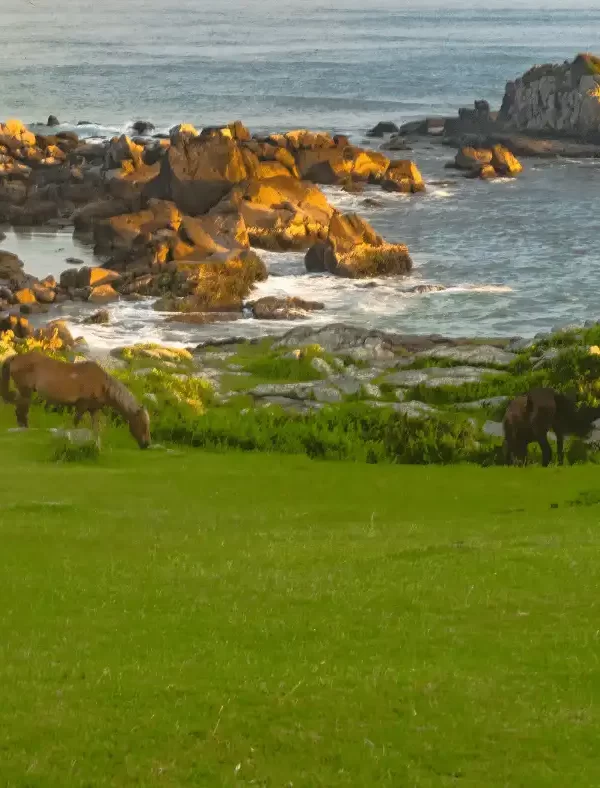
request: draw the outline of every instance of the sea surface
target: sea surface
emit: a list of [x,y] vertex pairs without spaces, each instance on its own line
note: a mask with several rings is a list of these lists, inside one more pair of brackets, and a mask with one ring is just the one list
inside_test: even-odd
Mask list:
[[[17,117],[34,124],[55,113],[66,130],[85,120],[78,130],[84,136],[101,137],[124,131],[134,119],[151,120],[160,131],[185,120],[200,127],[241,119],[255,132],[305,127],[347,133],[360,145],[366,130],[382,119],[401,123],[420,116],[450,114],[482,97],[499,106],[506,83],[536,63],[569,60],[578,52],[600,50],[596,4],[490,2],[475,10],[458,1],[407,3],[397,0],[320,2],[316,0],[173,0],[1,0],[0,23],[5,34],[0,52],[0,118]],[[342,321],[396,331],[475,335],[531,335],[560,324],[600,318],[599,262],[600,214],[597,209],[600,161],[525,161],[525,172],[517,181],[468,182],[443,167],[454,151],[423,142],[411,154],[429,182],[426,195],[410,197],[371,192],[352,197],[332,188],[327,195],[340,208],[360,211],[389,240],[407,242],[416,264],[413,276],[367,283],[306,274],[299,254],[264,255],[272,275],[255,293],[297,295],[325,302],[326,310],[313,318],[318,322]],[[186,343],[211,335],[262,333],[290,326],[246,320],[214,327],[173,330],[148,304],[114,305],[114,327],[86,329],[90,340],[109,343],[134,337]],[[17,251],[32,274],[60,273],[69,255],[92,261],[90,250],[75,246],[68,233],[9,235],[0,248]],[[444,285],[446,291],[412,294],[408,289],[421,282]],[[379,200],[379,206],[364,207],[366,196]]]

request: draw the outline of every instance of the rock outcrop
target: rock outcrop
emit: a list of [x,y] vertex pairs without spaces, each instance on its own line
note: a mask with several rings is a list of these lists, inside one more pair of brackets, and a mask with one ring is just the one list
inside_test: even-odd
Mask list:
[[515,177],[524,170],[518,159],[504,146],[498,144],[489,149],[483,148],[465,147],[460,149],[455,158],[448,166],[464,171],[467,178],[474,178],[489,179],[497,177]]
[[506,127],[522,131],[565,134],[581,136],[600,135],[600,59],[588,54],[580,54],[569,64],[536,66],[514,81],[507,84],[505,95],[497,121]]
[[306,269],[313,274],[326,272],[338,276],[353,278],[364,278],[407,274],[412,268],[412,262],[407,247],[401,244],[390,244],[385,242],[364,219],[355,214],[340,214],[336,212],[332,218],[327,238],[314,244],[307,253],[305,259]]

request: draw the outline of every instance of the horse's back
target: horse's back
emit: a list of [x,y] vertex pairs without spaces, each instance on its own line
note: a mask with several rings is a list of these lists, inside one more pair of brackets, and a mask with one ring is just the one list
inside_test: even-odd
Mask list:
[[103,397],[106,374],[101,367],[93,362],[72,363],[52,358],[38,351],[32,351],[15,357],[11,364],[11,374],[16,385],[36,391],[44,397],[53,402],[72,404],[81,400],[99,400]]

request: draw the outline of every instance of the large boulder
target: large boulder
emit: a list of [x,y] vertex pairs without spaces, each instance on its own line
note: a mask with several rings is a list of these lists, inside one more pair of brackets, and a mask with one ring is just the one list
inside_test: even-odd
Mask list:
[[251,250],[225,255],[214,255],[209,259],[187,260],[170,264],[169,269],[156,280],[156,287],[168,296],[157,303],[157,308],[169,311],[200,312],[209,310],[226,311],[240,311],[255,282],[266,280],[268,274],[264,262]]
[[21,205],[12,206],[9,212],[9,219],[10,223],[16,226],[37,226],[42,225],[53,219],[57,218],[60,214],[60,206],[56,201],[50,200],[41,200],[32,198]]
[[15,119],[11,119],[0,125],[0,144],[7,144],[12,147],[16,146],[31,147],[35,146],[36,142],[35,134],[28,130],[26,126],[20,121]]
[[0,250],[0,285],[8,286],[9,288],[22,287],[26,280],[23,262],[19,259],[17,255],[6,251]]
[[405,275],[412,270],[413,265],[407,246],[400,244],[391,244],[383,242],[376,246],[364,244],[355,247],[352,251],[341,254],[337,252],[334,244],[330,241],[316,243],[307,253],[305,263],[307,270],[313,272],[327,272],[337,276],[348,278],[369,278]]
[[105,284],[94,287],[89,294],[88,302],[95,304],[103,304],[118,300],[119,296],[118,292],[109,284]]
[[425,191],[425,185],[420,171],[415,163],[409,160],[396,160],[391,162],[382,182],[382,187],[385,191],[407,193],[415,193]]
[[160,175],[147,185],[146,195],[174,201],[184,213],[194,216],[206,213],[218,203],[225,195],[229,193],[234,185],[243,181],[248,177],[248,171],[241,149],[233,139],[228,139],[221,136],[208,139],[193,137],[187,140],[181,140],[171,147],[161,163]]
[[263,182],[255,180],[250,181],[237,202],[237,208],[246,225],[251,243],[256,246],[269,249],[307,248],[318,239],[326,237],[334,210],[320,190],[311,184],[299,181],[290,176],[275,177]]
[[495,145],[492,149],[492,157],[491,164],[497,174],[504,176],[513,177],[522,172],[523,167],[516,157],[505,147],[501,145]]
[[300,177],[315,183],[326,184],[338,184],[349,178],[357,180],[381,180],[389,167],[389,160],[384,154],[347,146],[345,147],[322,148],[302,150],[296,154],[296,161]]
[[402,244],[390,244],[385,242],[364,219],[355,214],[344,215],[336,213],[332,218],[327,239],[318,242],[309,249],[305,257],[305,266],[310,273],[325,272],[349,278],[363,278],[406,274],[412,270],[412,262],[407,247]]
[[88,230],[94,227],[95,224],[109,218],[127,213],[131,209],[127,201],[110,198],[108,199],[101,199],[88,204],[76,210],[72,217],[76,230]]
[[456,155],[454,162],[454,166],[458,169],[463,170],[479,170],[481,166],[491,164],[493,155],[491,150],[485,149],[481,149],[470,147],[462,147]]
[[13,333],[16,338],[23,339],[27,338],[33,335],[33,330],[27,318],[15,314],[11,314],[6,316],[0,316],[0,335],[5,332],[10,331]]
[[98,253],[120,253],[127,257],[136,250],[148,244],[157,232],[163,230],[177,231],[182,224],[182,215],[174,203],[161,200],[150,200],[147,209],[141,211],[114,216],[105,220],[96,222],[93,229],[94,233],[95,248]]
[[376,124],[376,126],[372,128],[367,132],[367,136],[370,137],[382,138],[386,134],[395,134],[399,132],[399,128],[395,123],[388,121],[383,121]]
[[175,146],[188,141],[191,139],[199,136],[198,130],[191,124],[178,124],[170,129],[169,134],[171,144]]
[[126,135],[122,135],[119,137],[115,137],[111,139],[105,153],[105,165],[106,169],[110,169],[120,167],[126,161],[132,162],[133,166],[137,168],[142,165],[142,155],[144,150],[143,146],[138,145],[134,142]]

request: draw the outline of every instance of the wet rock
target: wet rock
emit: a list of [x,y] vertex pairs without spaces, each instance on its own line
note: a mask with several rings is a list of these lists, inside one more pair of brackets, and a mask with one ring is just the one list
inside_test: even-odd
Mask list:
[[492,156],[491,165],[497,174],[506,177],[513,177],[521,173],[523,169],[522,165],[514,155],[505,147],[499,144],[492,147]]
[[421,285],[417,285],[409,289],[407,292],[418,294],[425,294],[435,292],[440,292],[444,291],[448,288],[442,285],[430,284],[423,284]]
[[395,123],[388,121],[383,121],[376,124],[376,126],[371,129],[367,132],[367,136],[370,137],[380,138],[387,134],[393,134],[399,132],[399,128]]
[[98,311],[87,317],[83,321],[83,323],[89,325],[105,325],[110,323],[110,314],[107,309],[102,309]]
[[400,134],[394,134],[381,147],[382,150],[389,151],[411,151],[412,149],[411,145],[409,144],[404,136]]
[[117,300],[119,299],[119,293],[109,284],[102,284],[104,285],[97,286],[93,288],[88,298],[89,303],[102,304]]
[[287,320],[302,319],[308,317],[310,312],[324,309],[324,304],[320,302],[308,301],[295,297],[277,298],[279,297],[269,296],[247,304],[252,310],[255,319],[268,320]]
[[83,260],[79,258],[69,257],[65,259],[65,262],[72,265],[83,266],[84,262]]
[[396,160],[391,162],[389,167],[382,181],[382,188],[386,191],[392,192],[411,193],[421,192],[425,190],[425,185],[421,174],[415,163],[409,160]]
[[463,147],[456,155],[454,165],[457,169],[471,171],[476,170],[478,173],[483,165],[491,165],[493,154],[491,150],[483,149],[479,149],[471,147]]
[[309,272],[326,272],[339,276],[350,278],[364,278],[405,274],[412,270],[412,262],[407,247],[401,244],[388,244],[377,234],[367,221],[355,214],[343,214],[335,213],[331,219],[327,240],[318,242],[309,249],[305,258],[305,266]]
[[138,135],[142,136],[147,135],[155,130],[155,125],[148,121],[138,120],[133,123],[131,127],[133,132]]
[[168,323],[177,323],[193,325],[204,325],[222,322],[232,322],[241,319],[243,316],[241,312],[195,312],[187,313],[183,312],[172,315],[166,319]]
[[59,126],[60,122],[56,116],[52,115],[50,115],[47,120],[46,124],[48,127],[52,127]]

